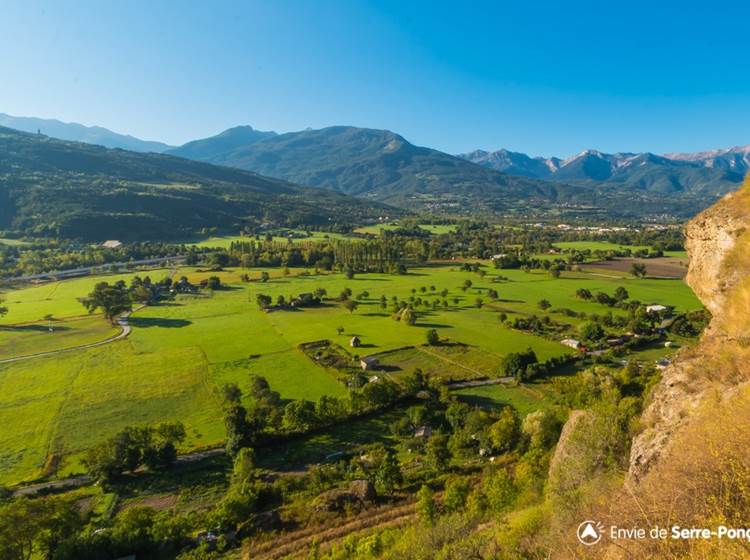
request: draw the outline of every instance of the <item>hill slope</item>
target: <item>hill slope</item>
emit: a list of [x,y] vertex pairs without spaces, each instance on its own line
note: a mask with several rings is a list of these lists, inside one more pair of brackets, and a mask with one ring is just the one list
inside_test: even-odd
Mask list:
[[53,139],[0,127],[0,230],[39,235],[58,235],[64,237],[138,239],[178,238],[197,233],[203,228],[217,227],[227,231],[238,231],[241,227],[267,221],[288,225],[322,225],[337,222],[361,222],[395,210],[372,202],[362,201],[327,191],[305,188],[237,169],[225,168],[159,154],[145,154]]
[[53,119],[44,119],[32,117],[16,117],[0,113],[0,126],[6,127],[25,132],[34,133],[39,132],[44,135],[59,139],[82,142],[104,146],[110,148],[118,148],[141,152],[154,152],[161,153],[172,147],[161,142],[142,140],[133,136],[120,134],[99,126],[88,127],[77,123],[67,123]]
[[232,129],[215,137],[191,143],[170,153],[204,161],[246,169],[309,186],[318,187],[381,201],[405,208],[451,213],[512,213],[528,215],[553,212],[588,216],[606,213],[613,216],[634,217],[691,216],[708,206],[727,190],[737,186],[730,181],[717,183],[714,176],[724,176],[723,171],[703,169],[689,162],[673,161],[673,167],[681,171],[682,182],[673,180],[674,173],[653,178],[639,160],[631,162],[627,176],[614,171],[616,157],[592,152],[564,162],[555,158],[545,160],[507,151],[491,153],[478,151],[463,157],[455,157],[436,150],[415,146],[391,131],[339,126],[250,139],[244,143],[228,142],[227,137],[236,137]]
[[567,199],[580,190],[507,175],[489,170],[436,150],[412,145],[402,137],[390,131],[339,126],[316,130],[308,130],[272,136],[221,152],[214,148],[224,140],[226,133],[201,141],[204,150],[200,153],[193,149],[195,142],[170,152],[212,163],[229,165],[288,180],[296,183],[374,199],[405,207],[452,211],[473,210],[498,211],[537,206],[548,206]]

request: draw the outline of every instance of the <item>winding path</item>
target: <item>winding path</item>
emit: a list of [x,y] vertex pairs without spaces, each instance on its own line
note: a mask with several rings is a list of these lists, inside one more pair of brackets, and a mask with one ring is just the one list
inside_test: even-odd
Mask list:
[[132,332],[132,328],[129,323],[130,315],[146,306],[142,305],[130,312],[124,313],[118,318],[117,323],[121,328],[121,332],[114,336],[104,340],[83,345],[32,354],[10,358],[0,359],[0,364],[12,363],[20,361],[56,355],[64,353],[103,346],[123,339],[129,336]]

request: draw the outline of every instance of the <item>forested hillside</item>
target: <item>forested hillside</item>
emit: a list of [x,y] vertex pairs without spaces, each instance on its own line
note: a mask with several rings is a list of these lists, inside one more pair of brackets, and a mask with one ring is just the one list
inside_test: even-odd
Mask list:
[[358,200],[327,191],[299,187],[283,181],[260,176],[254,173],[216,166],[158,154],[144,154],[66,141],[0,128],[0,229],[7,233],[89,239],[153,239],[186,237],[207,228],[235,231],[264,222],[294,226],[302,225],[331,226],[336,223],[358,223],[397,211],[377,203]]

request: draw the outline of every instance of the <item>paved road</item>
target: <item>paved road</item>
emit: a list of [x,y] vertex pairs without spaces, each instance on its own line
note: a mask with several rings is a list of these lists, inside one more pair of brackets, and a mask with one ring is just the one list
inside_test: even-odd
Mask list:
[[[93,480],[86,475],[53,481],[34,484],[18,488],[14,492],[14,496],[32,496],[44,491],[49,491],[59,489],[76,488],[92,484]],[[222,455],[226,452],[223,447],[191,453],[179,456],[176,461],[177,464],[184,463],[189,463],[216,456]]]
[[500,384],[510,384],[514,382],[514,377],[502,377],[502,378],[479,380],[469,381],[450,383],[446,385],[449,389],[455,389],[476,387]]
[[164,263],[168,265],[175,263],[183,263],[187,257],[181,256],[162,257],[156,258],[117,262],[72,269],[60,270],[25,276],[0,278],[0,282],[14,283],[40,279],[62,279],[96,273],[107,272],[114,266],[120,269],[136,266]]
[[49,356],[91,348],[97,347],[112,343],[125,338],[129,336],[132,331],[132,328],[129,323],[129,318],[131,314],[141,309],[146,306],[142,305],[129,312],[122,314],[118,319],[118,324],[121,328],[121,332],[113,337],[93,343],[56,350],[38,353],[22,356],[4,359],[0,359],[0,364],[11,363],[36,358]]

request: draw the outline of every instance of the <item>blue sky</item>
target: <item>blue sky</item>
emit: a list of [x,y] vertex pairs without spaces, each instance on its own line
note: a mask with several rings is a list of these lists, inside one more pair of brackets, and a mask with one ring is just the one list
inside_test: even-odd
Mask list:
[[589,147],[607,151],[692,151],[750,143],[750,3],[730,1],[724,3],[655,1],[604,2],[540,1],[497,2],[268,0],[264,2],[104,1],[33,2],[0,0],[0,113],[59,118],[177,144],[240,124],[281,132],[340,124],[392,129],[413,142],[451,152],[504,147],[537,155],[567,156]]

